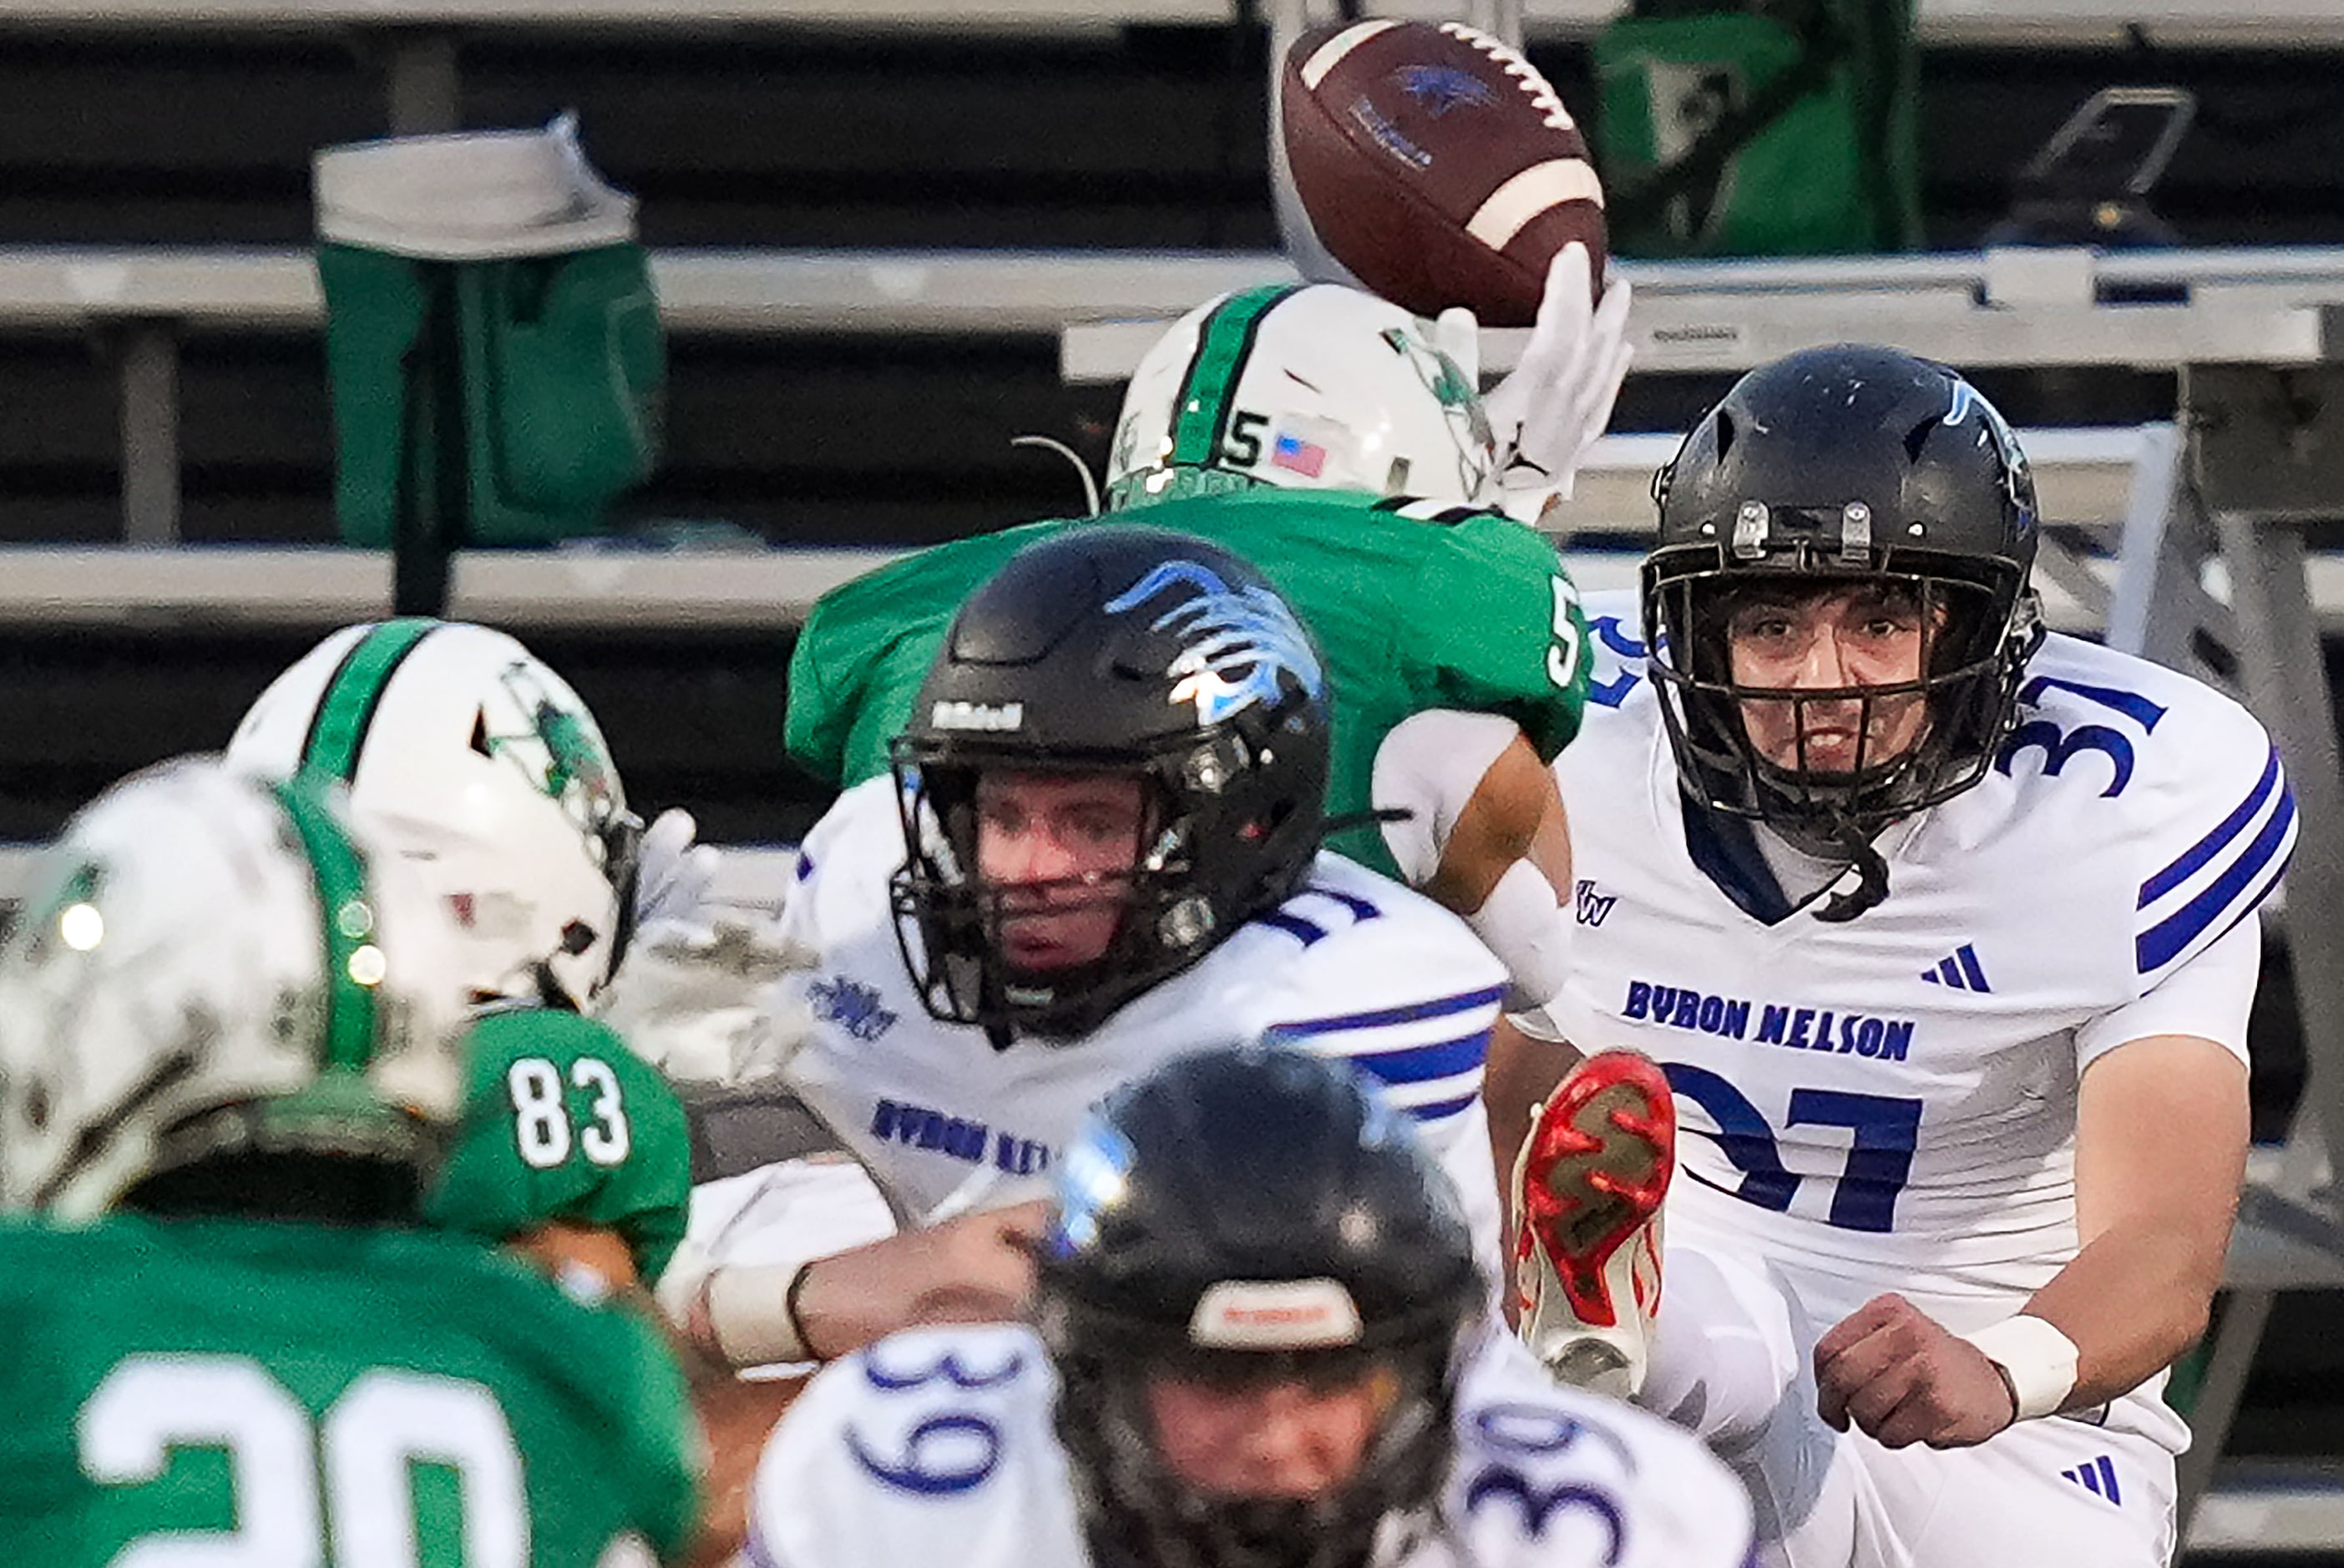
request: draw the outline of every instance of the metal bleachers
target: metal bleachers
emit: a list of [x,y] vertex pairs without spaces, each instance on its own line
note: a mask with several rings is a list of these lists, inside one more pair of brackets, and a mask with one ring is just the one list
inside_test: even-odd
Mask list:
[[[1955,251],[1911,257],[1710,264],[1618,263],[1638,291],[1636,390],[1662,382],[1696,386],[1801,344],[1860,333],[2013,375],[2145,371],[2156,408],[2026,429],[2048,522],[2040,576],[2053,625],[2146,648],[2181,606],[2223,644],[2290,669],[2256,694],[2300,774],[2329,714],[2312,699],[2320,634],[2344,632],[2344,560],[2322,532],[2273,531],[2197,491],[2188,419],[2171,390],[2205,366],[2248,367],[2319,382],[2344,356],[2344,250],[2309,247],[2122,254]],[[147,685],[183,645],[223,667],[185,673],[174,694],[206,682],[217,698],[325,626],[383,611],[391,572],[382,555],[332,547],[179,543],[197,439],[193,367],[236,355],[314,338],[322,306],[306,248],[187,245],[0,245],[0,343],[36,342],[62,361],[97,343],[120,468],[119,542],[0,545],[0,641],[19,662],[0,683],[10,731],[56,800],[112,754],[69,733],[85,713],[38,683],[75,660],[98,664],[114,722],[170,701]],[[445,129],[505,56],[541,41],[791,41],[823,34],[1098,35],[1127,29],[1221,28],[1241,15],[1237,0],[0,0],[0,46],[61,39],[125,49],[226,42],[328,55],[355,44],[349,83],[373,129]],[[904,342],[1018,343],[1102,401],[1167,317],[1221,289],[1291,275],[1285,259],[1264,249],[1076,249],[1025,243],[1012,248],[715,248],[664,244],[653,255],[663,318],[677,343],[714,355],[887,354]],[[864,539],[840,548],[758,548],[733,550],[587,548],[458,556],[450,611],[544,637],[549,653],[608,641],[613,663],[656,643],[673,662],[627,688],[627,703],[670,718],[678,669],[761,647],[769,663],[717,670],[708,683],[770,683],[726,711],[733,752],[773,752],[780,691],[770,663],[816,595],[901,548]],[[1917,0],[1924,44],[2004,52],[2016,74],[2038,49],[2140,42],[2176,49],[2344,46],[2343,0]],[[2235,1404],[2272,1290],[2344,1288],[2336,1217],[2318,1199],[2319,1144],[2305,1139],[2293,1160],[2261,1152],[2228,1274],[2234,1301],[2261,1300],[2231,1331],[2214,1394]],[[1627,433],[1605,440],[1554,524],[1582,586],[1624,586],[1649,524],[1648,477],[1673,438]],[[2275,1487],[2216,1477],[2204,1466],[2192,1483],[2214,1482],[2188,1537],[2193,1554],[2316,1549],[2344,1541],[2344,1490],[2295,1472]],[[1548,42],[1582,39],[1620,0],[1481,0],[1476,14]],[[2344,943],[2299,892],[2291,930],[2310,1026],[2329,1017],[2324,974],[2344,968]],[[629,774],[717,791],[692,708],[671,750]],[[751,901],[781,880],[776,850],[753,845],[727,861],[727,892]],[[2344,1107],[2336,1035],[2315,1037],[2313,1105]],[[2306,795],[2306,856],[2344,866]],[[1369,0],[1371,14],[1453,15],[1445,0]],[[40,834],[30,787],[10,803],[20,838]],[[0,845],[0,901],[18,885],[24,852]],[[1484,368],[1509,365],[1520,335],[1491,333]],[[783,837],[766,812],[718,836]],[[313,458],[295,503],[324,518]],[[222,181],[273,187],[241,162]],[[736,794],[768,784],[735,768]]]

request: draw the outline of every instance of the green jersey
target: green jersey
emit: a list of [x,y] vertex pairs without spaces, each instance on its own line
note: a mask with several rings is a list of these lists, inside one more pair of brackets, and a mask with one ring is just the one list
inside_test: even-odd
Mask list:
[[551,1220],[565,1220],[612,1229],[628,1244],[645,1285],[655,1283],[684,1234],[692,1179],[686,1112],[666,1080],[603,1024],[560,1008],[516,1005],[484,1012],[472,1023],[466,1044],[470,1076],[462,1122],[425,1212],[435,1224],[496,1240],[509,1239]]
[[156,1221],[119,1215],[81,1229],[22,1219],[0,1224],[0,1562],[70,1568],[128,1562],[497,1568],[579,1568],[679,1555],[696,1522],[696,1442],[679,1372],[648,1324],[631,1312],[582,1306],[520,1265],[470,1239],[435,1233],[227,1220]]
[[[1585,630],[1575,594],[1551,541],[1500,512],[1340,491],[1260,490],[1160,502],[1115,518],[1199,535],[1251,561],[1300,615],[1319,645],[1334,727],[1327,812],[1339,818],[1369,810],[1374,759],[1386,736],[1412,714],[1433,710],[1483,712],[1510,717],[1550,761],[1576,733],[1586,690]],[[823,780],[846,786],[887,771],[889,742],[906,726],[913,703],[958,605],[1020,548],[1070,522],[1051,521],[949,543],[890,564],[823,595],[804,625],[791,663],[785,744],[793,757]],[[1329,846],[1389,875],[1396,871],[1377,828],[1364,822],[1330,836]]]

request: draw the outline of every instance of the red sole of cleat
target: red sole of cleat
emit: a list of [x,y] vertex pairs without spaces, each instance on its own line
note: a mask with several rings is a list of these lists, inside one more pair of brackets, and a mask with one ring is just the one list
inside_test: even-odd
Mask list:
[[1633,1053],[1619,1050],[1592,1057],[1561,1087],[1534,1126],[1523,1195],[1524,1214],[1516,1249],[1518,1261],[1536,1243],[1552,1264],[1576,1317],[1599,1328],[1616,1326],[1620,1317],[1602,1280],[1612,1258],[1659,1209],[1673,1170],[1674,1108],[1665,1077],[1656,1064]]

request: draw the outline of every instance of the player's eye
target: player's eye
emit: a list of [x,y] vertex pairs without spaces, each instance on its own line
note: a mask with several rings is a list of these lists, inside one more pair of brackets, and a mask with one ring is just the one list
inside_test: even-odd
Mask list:
[[1088,845],[1101,845],[1112,843],[1129,843],[1137,839],[1136,824],[1126,813],[1101,808],[1070,813],[1066,824],[1070,835]]
[[1006,835],[1016,835],[1026,831],[1027,814],[1013,802],[998,799],[979,801],[977,814],[982,826],[996,834]]

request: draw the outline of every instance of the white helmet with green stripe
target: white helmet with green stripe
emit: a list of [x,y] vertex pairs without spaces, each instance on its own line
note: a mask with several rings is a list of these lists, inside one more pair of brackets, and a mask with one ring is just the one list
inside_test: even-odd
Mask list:
[[1185,316],[1145,355],[1127,391],[1110,454],[1109,505],[1120,509],[1181,495],[1265,486],[1349,490],[1477,505],[1494,502],[1496,451],[1491,429],[1478,392],[1470,319],[1431,325],[1370,294],[1332,283],[1264,287],[1225,294]]
[[0,958],[0,1205],[79,1219],[101,1214],[142,1181],[223,1155],[322,1155],[381,1162],[426,1177],[462,1097],[463,1077],[455,1039],[462,998],[448,980],[450,934],[429,893],[347,814],[332,786],[310,780],[272,785],[204,757],[167,764],[119,784],[82,811],[42,859]]
[[612,973],[625,936],[640,833],[598,724],[571,686],[510,635],[473,624],[406,619],[342,628],[281,674],[246,713],[227,748],[232,762],[277,778],[308,768],[348,782],[355,808],[379,823],[443,901],[462,937],[460,981],[479,998],[543,997],[583,1007]]

